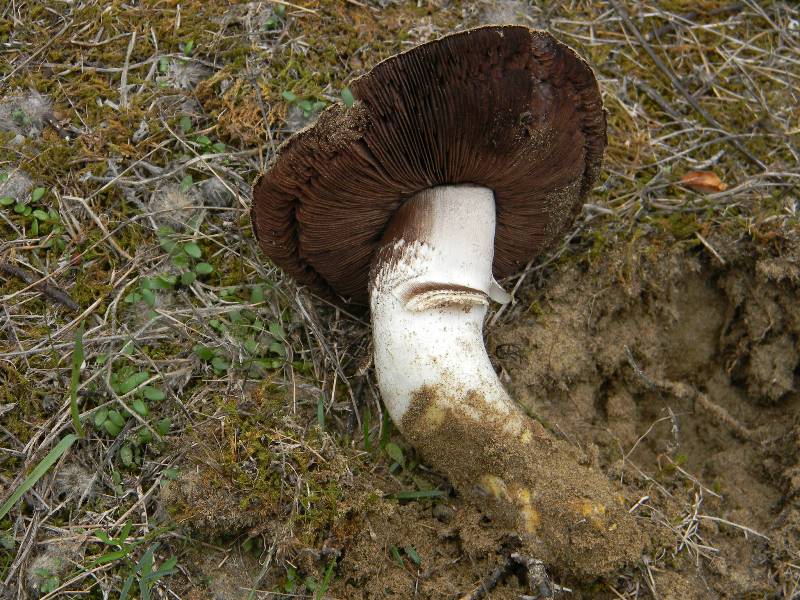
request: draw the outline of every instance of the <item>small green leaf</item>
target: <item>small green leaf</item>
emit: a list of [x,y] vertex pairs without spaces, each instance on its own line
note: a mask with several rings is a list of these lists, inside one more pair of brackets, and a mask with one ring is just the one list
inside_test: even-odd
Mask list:
[[171,289],[176,285],[177,281],[177,276],[173,275],[165,274],[160,274],[155,279],[157,289]]
[[184,270],[189,267],[189,259],[187,255],[183,254],[178,254],[171,257],[171,261],[175,267],[179,269]]
[[305,112],[311,112],[313,108],[313,104],[308,100],[303,100],[298,103],[298,107],[302,109]]
[[27,204],[21,202],[17,202],[14,207],[13,211],[19,214],[23,214],[28,206]]
[[325,109],[327,105],[325,102],[321,101],[315,101],[312,106],[312,110],[315,112],[320,112]]
[[183,47],[183,51],[186,56],[190,56],[192,53],[194,49],[194,42],[193,40],[189,40],[184,43]]
[[402,450],[396,443],[390,442],[385,445],[384,449],[387,455],[393,460],[397,463],[401,465],[405,465],[405,458]]
[[265,296],[263,286],[259,285],[255,285],[251,291],[250,301],[254,304],[263,302],[265,300]]
[[0,197],[0,205],[3,206],[9,206],[15,203],[15,199],[13,197],[9,196],[3,196],[5,197]]
[[5,532],[0,532],[0,548],[9,551],[14,550],[16,546],[15,538],[11,535]]
[[185,286],[189,286],[195,281],[197,276],[194,272],[190,271],[186,271],[181,274],[181,284]]
[[191,174],[187,174],[181,181],[180,186],[180,191],[183,193],[187,193],[193,184],[193,178]]
[[142,389],[143,395],[147,400],[154,401],[161,401],[166,398],[166,394],[161,390],[157,388],[150,386],[144,386]]
[[198,259],[202,257],[202,250],[198,244],[194,242],[190,242],[183,245],[184,252],[193,258]]
[[169,253],[174,252],[177,246],[177,244],[174,240],[167,236],[159,237],[159,243],[162,249]]
[[35,237],[38,236],[39,232],[39,221],[35,219],[33,219],[30,229],[31,236]]
[[226,371],[230,368],[230,363],[222,357],[216,355],[212,360],[212,367],[217,371]]
[[35,209],[32,214],[35,218],[41,221],[48,221],[49,217],[48,213],[40,209]]
[[217,143],[212,144],[211,148],[217,153],[224,153],[226,150],[226,146],[224,143],[220,142],[215,142]]
[[151,443],[152,439],[152,434],[149,429],[143,428],[138,433],[139,442],[143,444]]
[[133,462],[133,452],[132,447],[128,444],[124,444],[119,451],[119,455],[121,460],[123,464],[127,467],[131,466]]
[[131,404],[131,406],[135,412],[144,417],[149,414],[149,410],[145,402],[139,398],[135,398]]
[[125,419],[121,413],[115,409],[113,409],[108,411],[108,419],[105,423],[112,423],[120,428],[124,426],[125,422]]
[[9,180],[10,176],[11,175],[7,172],[0,172],[0,183],[3,183]]
[[156,301],[156,297],[153,291],[149,289],[141,289],[141,295],[142,299],[151,307],[155,306]]
[[103,423],[103,427],[110,436],[115,437],[122,431],[122,427],[118,425],[109,419]]
[[421,565],[421,559],[415,548],[412,546],[405,546],[404,550],[407,556],[417,565]]
[[286,334],[283,328],[280,323],[273,322],[269,324],[269,333],[274,337],[280,340],[284,340],[286,338]]
[[167,72],[169,68],[170,62],[168,58],[166,57],[160,57],[158,63],[159,72],[163,74]]
[[96,537],[102,542],[108,545],[113,545],[110,536],[105,532],[101,530],[95,530],[97,531],[93,532]]
[[126,394],[138,387],[145,381],[151,377],[148,371],[141,371],[131,375],[124,380],[120,386],[119,393],[122,395]]
[[12,117],[19,125],[25,125],[30,124],[30,120],[28,116],[23,109],[16,109],[11,112]]
[[186,116],[182,116],[179,122],[179,126],[183,133],[186,134],[192,129],[192,121],[190,117]]
[[214,358],[214,354],[212,350],[207,347],[203,345],[198,344],[194,346],[193,350],[196,355],[203,360],[208,361],[212,360]]
[[162,437],[168,434],[171,427],[172,423],[171,419],[169,417],[165,417],[157,422],[156,426],[156,430]]
[[195,142],[201,145],[206,147],[211,145],[211,139],[204,135],[199,135],[195,140]]
[[194,268],[195,272],[199,275],[207,275],[213,272],[215,270],[211,264],[205,262],[197,263]]
[[297,96],[292,92],[288,90],[284,90],[282,93],[282,97],[288,102],[292,103],[296,101],[297,100]]
[[31,198],[32,202],[37,202],[42,199],[46,191],[44,187],[37,187],[32,191]]
[[93,420],[95,427],[99,428],[105,423],[108,417],[108,410],[104,408],[101,408],[94,413],[94,418]]
[[247,352],[252,355],[256,355],[259,349],[259,345],[257,341],[252,338],[248,338],[244,343],[244,347]]
[[403,560],[399,550],[395,545],[391,545],[390,547],[390,551],[394,559],[401,567],[404,566]]
[[355,101],[353,94],[349,87],[346,87],[341,90],[341,97],[344,104],[349,108],[353,106]]

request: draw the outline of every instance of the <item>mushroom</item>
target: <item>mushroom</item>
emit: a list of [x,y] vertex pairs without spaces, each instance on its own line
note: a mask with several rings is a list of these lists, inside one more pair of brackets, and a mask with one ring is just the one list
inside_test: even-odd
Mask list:
[[482,327],[489,300],[508,302],[510,298],[494,280],[515,273],[560,237],[580,209],[597,176],[606,142],[605,116],[597,83],[589,66],[570,49],[547,33],[520,26],[489,26],[452,34],[385,60],[351,85],[356,102],[350,107],[335,105],[323,112],[314,125],[294,135],[282,147],[272,167],[255,183],[251,216],[263,252],[299,282],[347,303],[369,304],[373,329],[375,370],[384,405],[406,439],[465,496],[521,538],[533,554],[566,571],[600,574],[640,555],[642,536],[610,482],[570,445],[551,434],[510,399],[499,380],[483,345]]

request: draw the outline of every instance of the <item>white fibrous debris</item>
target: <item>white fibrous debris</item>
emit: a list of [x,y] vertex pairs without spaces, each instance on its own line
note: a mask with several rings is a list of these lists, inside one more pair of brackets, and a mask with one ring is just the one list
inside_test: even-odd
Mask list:
[[33,182],[25,171],[17,169],[11,169],[5,172],[8,174],[8,179],[4,181],[0,181],[0,198],[7,197],[14,198],[17,202],[21,202],[27,199],[33,187]]
[[83,557],[80,545],[73,540],[63,539],[57,539],[42,547],[40,551],[28,565],[25,575],[25,581],[28,593],[35,598],[39,598],[53,591],[60,586],[75,564],[79,563]]
[[0,130],[12,132],[25,137],[39,137],[47,123],[53,119],[52,106],[51,100],[32,89],[29,93],[17,92],[0,99]]
[[151,196],[149,208],[154,221],[159,225],[169,226],[179,230],[189,227],[193,222],[197,222],[202,215],[202,199],[198,197],[197,191],[192,187],[185,192],[180,185],[170,184],[156,190]]
[[158,84],[164,84],[170,87],[185,90],[193,90],[202,81],[208,78],[211,72],[209,68],[195,61],[186,59],[172,59],[167,64],[165,72],[157,78]]
[[235,189],[232,184],[224,182],[216,177],[211,177],[198,183],[199,193],[203,199],[204,206],[220,208],[228,208],[233,206],[235,201],[235,194],[231,191]]
[[73,463],[66,465],[57,472],[54,482],[54,488],[57,496],[61,499],[73,502],[77,502],[83,498],[91,497],[94,480],[94,475],[81,465]]
[[479,15],[479,19],[482,24],[492,25],[500,23],[505,24],[543,26],[537,20],[532,23],[530,19],[525,17],[537,17],[530,3],[523,0],[488,0],[482,3],[482,9]]

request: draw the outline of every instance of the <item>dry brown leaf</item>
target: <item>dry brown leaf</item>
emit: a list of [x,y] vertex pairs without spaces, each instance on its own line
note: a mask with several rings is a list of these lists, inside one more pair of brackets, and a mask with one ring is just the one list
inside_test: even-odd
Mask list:
[[680,183],[685,186],[699,192],[708,193],[713,193],[725,191],[728,186],[714,172],[708,171],[693,171],[686,174],[681,178]]

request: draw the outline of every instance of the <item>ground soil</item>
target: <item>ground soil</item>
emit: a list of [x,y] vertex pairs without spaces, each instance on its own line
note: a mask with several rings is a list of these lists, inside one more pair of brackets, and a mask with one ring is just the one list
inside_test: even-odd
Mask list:
[[[511,318],[489,330],[489,349],[512,396],[555,435],[572,445],[612,480],[651,541],[639,559],[605,577],[547,570],[554,583],[572,590],[566,598],[790,598],[800,546],[800,518],[796,498],[800,483],[798,395],[800,320],[800,254],[797,247],[768,251],[716,241],[725,264],[691,250],[674,249],[662,257],[635,245],[594,263],[576,262],[547,277],[545,286],[523,286]],[[531,593],[526,568],[508,558],[516,551],[524,551],[518,539],[453,492],[444,500],[401,503],[385,499],[369,505],[351,522],[350,535],[334,542],[337,568],[327,595],[334,598],[518,598]],[[331,555],[296,560],[300,572],[321,574]],[[358,474],[376,488],[391,489],[392,481],[373,472]],[[493,586],[482,595],[481,584]]]

